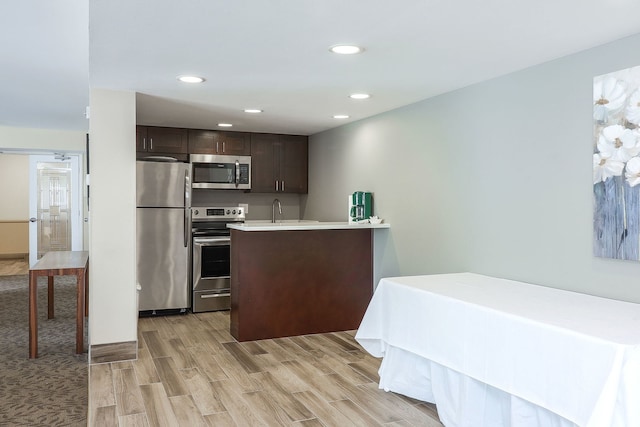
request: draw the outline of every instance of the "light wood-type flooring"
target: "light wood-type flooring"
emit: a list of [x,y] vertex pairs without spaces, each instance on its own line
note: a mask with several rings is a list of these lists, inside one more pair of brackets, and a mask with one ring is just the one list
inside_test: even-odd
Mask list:
[[139,352],[137,361],[90,365],[89,376],[89,426],[381,426],[442,426],[433,405],[377,389],[379,361],[364,351],[353,338],[354,331],[312,335],[237,343],[229,333],[229,311],[139,319]]
[[15,275],[19,275],[28,274],[29,269],[29,265],[28,261],[23,258],[15,259],[6,259],[0,258],[0,276]]

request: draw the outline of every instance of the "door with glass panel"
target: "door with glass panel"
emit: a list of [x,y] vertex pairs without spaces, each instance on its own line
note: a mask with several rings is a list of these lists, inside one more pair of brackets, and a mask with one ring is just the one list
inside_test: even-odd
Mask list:
[[79,160],[79,155],[30,155],[30,198],[29,260],[31,266],[47,252],[52,251],[82,250],[81,203]]

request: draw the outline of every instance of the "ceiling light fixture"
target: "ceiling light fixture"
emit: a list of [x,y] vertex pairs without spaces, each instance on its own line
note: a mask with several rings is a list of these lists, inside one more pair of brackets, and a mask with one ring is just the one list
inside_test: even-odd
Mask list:
[[197,76],[186,75],[182,75],[177,77],[178,80],[185,83],[201,83],[205,81],[205,79],[201,77]]
[[218,126],[221,127],[232,127],[233,125],[229,123],[218,123]]
[[358,47],[360,46],[350,45],[335,45],[330,47],[330,51],[334,53],[347,55],[360,53],[364,51],[364,48]]
[[349,118],[349,115],[341,114],[337,114],[339,115],[334,115],[333,118],[336,119],[345,119]]
[[256,114],[257,113],[261,113],[264,111],[260,109],[254,109],[248,108],[250,109],[244,109],[243,111],[246,113]]
[[365,93],[354,93],[349,96],[350,98],[359,100],[366,99],[370,98],[370,95]]

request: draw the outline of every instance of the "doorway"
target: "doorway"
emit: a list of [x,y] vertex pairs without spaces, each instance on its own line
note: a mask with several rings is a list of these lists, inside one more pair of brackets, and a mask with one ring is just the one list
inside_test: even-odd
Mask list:
[[[0,206],[0,241],[6,244],[0,246],[0,275],[16,275],[27,274],[29,266],[36,262],[40,255],[47,250],[83,250],[83,217],[82,155],[77,153],[64,155],[36,152],[2,150],[0,157],[0,196],[4,202]],[[38,175],[40,175],[40,185],[38,185]],[[30,218],[34,218],[35,222],[30,222]]]
[[55,154],[57,155],[29,155],[29,262],[32,267],[47,251],[59,251],[82,250],[82,212],[80,200],[80,180],[79,155]]

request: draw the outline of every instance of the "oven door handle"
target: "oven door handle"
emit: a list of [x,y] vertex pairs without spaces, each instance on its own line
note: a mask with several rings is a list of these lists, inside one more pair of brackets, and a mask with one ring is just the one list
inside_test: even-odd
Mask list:
[[194,245],[204,246],[208,246],[226,244],[230,244],[230,237],[194,237],[193,241]]

